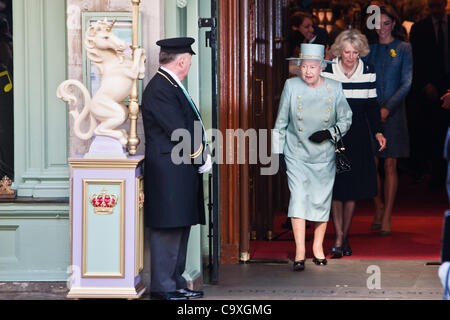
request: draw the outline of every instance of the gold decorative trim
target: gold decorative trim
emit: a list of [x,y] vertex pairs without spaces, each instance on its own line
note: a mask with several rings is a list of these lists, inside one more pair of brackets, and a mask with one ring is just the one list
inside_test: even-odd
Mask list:
[[202,152],[204,147],[202,143],[200,147],[194,154],[190,155],[191,160],[192,159],[194,159],[200,156]]
[[299,58],[315,58],[324,59],[324,57],[323,56],[311,55],[307,55],[300,53],[299,56]]
[[143,206],[144,180],[144,176],[142,175],[136,178],[136,210],[135,244],[135,276],[138,276],[144,268],[144,242],[143,244],[144,236],[144,211]]
[[174,87],[178,88],[178,86],[173,83],[166,75],[159,71],[156,72],[161,75],[167,79]]
[[136,287],[82,287],[84,288],[76,287],[72,287],[68,293],[67,298],[75,299],[84,298],[117,298],[134,299],[138,299],[145,293],[146,289],[141,281]]
[[135,159],[106,159],[98,160],[100,159],[80,158],[69,158],[69,162],[72,168],[79,169],[136,169],[139,165],[144,159],[146,157],[142,156],[142,157]]
[[[125,267],[124,250],[125,242],[124,244],[125,222],[125,180],[121,179],[117,180],[87,179],[83,179],[83,194],[82,233],[82,278],[125,278]],[[119,272],[87,272],[87,212],[88,201],[87,190],[89,184],[97,184],[101,185],[108,184],[115,184],[120,185],[120,258],[120,268]]]

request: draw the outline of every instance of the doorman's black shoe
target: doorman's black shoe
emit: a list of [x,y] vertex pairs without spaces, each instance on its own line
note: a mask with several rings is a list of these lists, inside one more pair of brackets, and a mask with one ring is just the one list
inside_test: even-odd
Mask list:
[[186,298],[191,299],[203,298],[204,294],[204,292],[202,291],[195,291],[185,288],[186,289],[181,289],[177,290],[177,292],[183,294]]
[[293,270],[296,271],[303,271],[305,268],[305,260],[301,260],[299,261],[295,261],[293,265]]
[[188,298],[183,294],[179,292],[151,292],[150,295],[151,299],[154,300],[187,300]]
[[323,265],[323,266],[327,265],[327,260],[326,258],[322,259],[319,259],[315,257],[314,256],[313,261],[316,265]]

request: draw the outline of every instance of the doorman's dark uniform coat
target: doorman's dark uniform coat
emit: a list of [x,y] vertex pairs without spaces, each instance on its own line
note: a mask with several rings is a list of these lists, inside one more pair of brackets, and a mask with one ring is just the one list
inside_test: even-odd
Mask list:
[[[187,98],[175,80],[164,70],[159,69],[147,86],[143,94],[143,100],[142,110],[146,141],[145,178],[145,217],[146,225],[154,229],[161,229],[185,227],[205,223],[202,175],[198,173],[198,169],[204,162],[204,153],[206,149],[203,145],[203,133],[198,119]],[[184,160],[182,164],[174,164],[171,159],[172,149],[181,142],[186,143],[181,137],[178,141],[171,141],[172,133],[178,129],[185,129],[189,132],[191,139],[183,156]],[[194,136],[194,126],[197,130]]]

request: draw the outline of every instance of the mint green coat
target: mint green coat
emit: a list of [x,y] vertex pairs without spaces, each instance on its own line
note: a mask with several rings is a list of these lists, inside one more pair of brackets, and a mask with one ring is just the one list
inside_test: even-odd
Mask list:
[[328,140],[321,143],[314,143],[308,139],[314,132],[327,129],[334,135],[333,127],[338,126],[343,136],[349,130],[352,120],[352,112],[343,92],[341,83],[324,77],[324,83],[316,88],[310,88],[300,77],[287,79],[282,94],[277,117],[272,135],[272,152],[276,154],[284,154],[286,159],[288,182],[291,195],[288,212],[288,216],[318,222],[327,222],[329,217],[335,173],[335,150],[332,141]]

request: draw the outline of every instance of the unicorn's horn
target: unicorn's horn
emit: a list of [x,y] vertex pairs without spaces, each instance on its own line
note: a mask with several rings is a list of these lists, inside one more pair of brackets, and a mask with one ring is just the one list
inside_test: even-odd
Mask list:
[[117,18],[115,18],[111,24],[107,29],[107,30],[109,33],[112,29],[117,20]]

